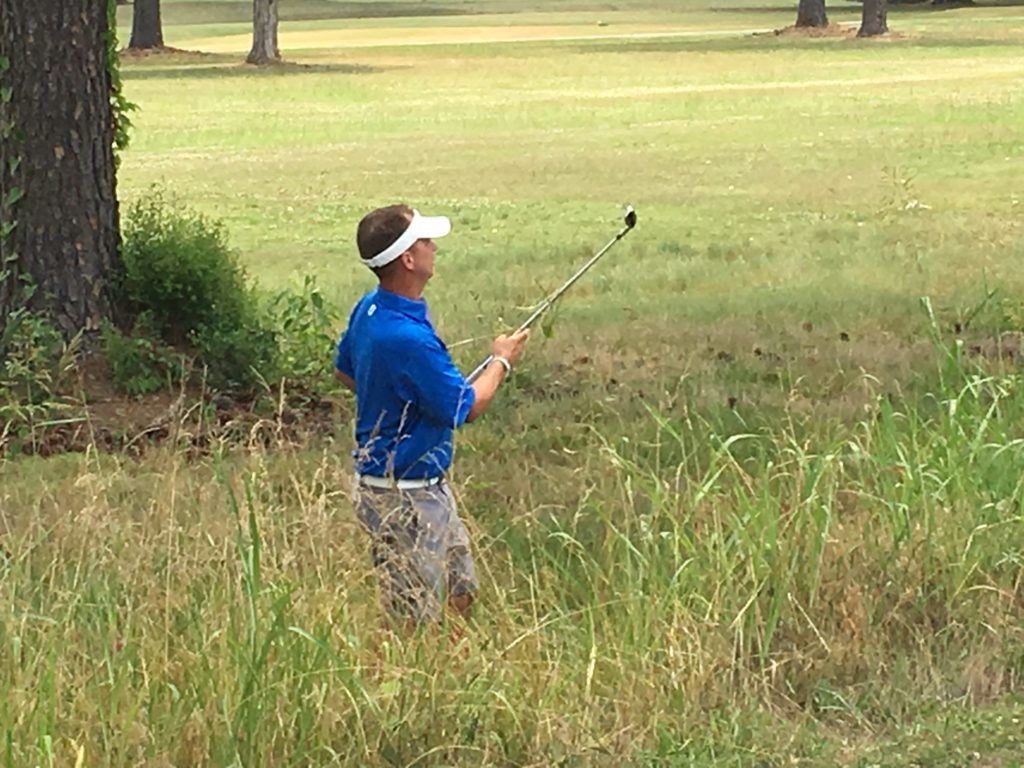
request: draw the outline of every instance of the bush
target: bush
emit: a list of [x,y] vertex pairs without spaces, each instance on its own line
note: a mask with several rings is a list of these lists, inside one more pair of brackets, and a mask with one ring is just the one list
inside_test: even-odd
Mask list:
[[272,296],[267,304],[266,311],[267,318],[277,333],[278,347],[279,375],[306,392],[314,392],[333,386],[333,379],[329,374],[335,339],[334,335],[339,315],[337,308],[325,300],[312,276],[306,275],[300,289],[284,290]]
[[45,316],[22,309],[17,309],[9,315],[0,338],[0,391],[8,404],[15,402],[26,405],[37,405],[54,398],[67,373],[73,369],[73,351],[65,342],[57,327]]
[[222,223],[209,219],[156,190],[151,195],[129,207],[124,227],[123,270],[120,293],[133,312],[145,315],[153,333],[136,334],[135,343],[110,337],[111,344],[125,365],[125,381],[141,387],[154,387],[161,364],[155,349],[138,340],[152,335],[174,345],[191,344],[213,387],[236,394],[251,395],[276,376],[277,347],[274,333],[259,307],[259,301],[228,244]]
[[123,271],[120,281],[120,298],[137,317],[133,329],[126,335],[108,328],[104,333],[104,343],[116,387],[133,395],[155,391],[181,373],[165,344],[190,345],[212,388],[240,395],[253,395],[261,389],[274,389],[283,378],[304,397],[335,386],[329,371],[338,311],[326,302],[312,277],[306,276],[300,288],[282,291],[260,300],[227,243],[223,225],[205,217],[157,190],[128,209],[124,224]]
[[179,343],[201,328],[237,324],[241,319],[250,295],[244,272],[228,246],[223,225],[207,218],[155,190],[150,196],[132,205],[127,212],[124,228],[122,293],[135,311],[146,311],[151,317],[155,330],[169,341]]
[[238,394],[252,394],[272,386],[279,378],[277,362],[278,353],[276,335],[253,309],[248,316],[233,323],[224,323],[201,327],[192,337],[200,360],[207,369],[207,381],[213,388]]
[[74,369],[75,344],[66,344],[58,329],[46,316],[20,308],[10,313],[0,336],[0,455],[21,450],[22,445],[35,443],[36,429],[54,418],[55,414],[74,408],[60,394],[68,376]]
[[176,381],[180,381],[185,371],[184,358],[164,343],[154,331],[151,318],[147,313],[143,313],[136,322],[131,334],[125,334],[107,323],[102,330],[101,339],[103,351],[111,370],[111,381],[117,390],[136,396],[152,393],[164,388],[171,388]]

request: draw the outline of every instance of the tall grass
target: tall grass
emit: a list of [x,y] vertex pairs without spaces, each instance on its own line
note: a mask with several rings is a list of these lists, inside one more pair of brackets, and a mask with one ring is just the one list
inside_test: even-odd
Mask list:
[[464,469],[496,481],[492,488],[461,481],[465,509],[477,511],[476,539],[484,586],[476,621],[460,639],[441,630],[409,635],[387,631],[377,610],[366,544],[347,503],[347,459],[335,447],[222,452],[198,462],[169,447],[139,463],[91,454],[41,466],[25,462],[3,468],[0,651],[2,751],[7,764],[321,765],[755,764],[790,756],[828,762],[839,747],[810,726],[870,732],[911,720],[923,702],[986,701],[1019,688],[1024,667],[1023,547],[1024,393],[1018,373],[974,371],[953,349],[946,359],[941,388],[926,397],[883,397],[858,423],[823,425],[778,418],[772,426],[727,434],[696,412],[649,409],[647,421],[617,435],[592,429],[580,462],[566,474],[536,453],[523,470],[471,451]]

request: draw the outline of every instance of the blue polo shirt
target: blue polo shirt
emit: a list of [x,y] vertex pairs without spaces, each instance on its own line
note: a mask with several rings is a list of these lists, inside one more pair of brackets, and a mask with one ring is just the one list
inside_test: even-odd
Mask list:
[[446,347],[437,335],[430,321],[426,301],[406,298],[379,287],[359,301],[351,314],[348,327],[338,343],[335,367],[355,381],[357,406],[355,463],[357,473],[402,479],[420,479],[436,477],[445,472],[452,463],[454,429],[464,424],[475,401],[475,391],[455,366]]

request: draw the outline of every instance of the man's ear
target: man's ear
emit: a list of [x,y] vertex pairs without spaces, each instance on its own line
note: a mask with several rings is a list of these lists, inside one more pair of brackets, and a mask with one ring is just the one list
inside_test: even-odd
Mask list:
[[404,268],[411,271],[415,269],[415,259],[410,249],[401,254],[399,258]]

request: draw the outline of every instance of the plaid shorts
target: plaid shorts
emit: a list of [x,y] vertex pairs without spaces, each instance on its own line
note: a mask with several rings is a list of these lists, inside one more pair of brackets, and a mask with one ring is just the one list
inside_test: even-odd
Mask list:
[[422,622],[439,621],[445,598],[474,592],[478,587],[467,531],[458,515],[454,498],[446,482],[419,489],[405,490],[368,487],[357,482],[354,493],[356,515],[371,536],[373,562],[378,578],[382,605],[390,614]]

